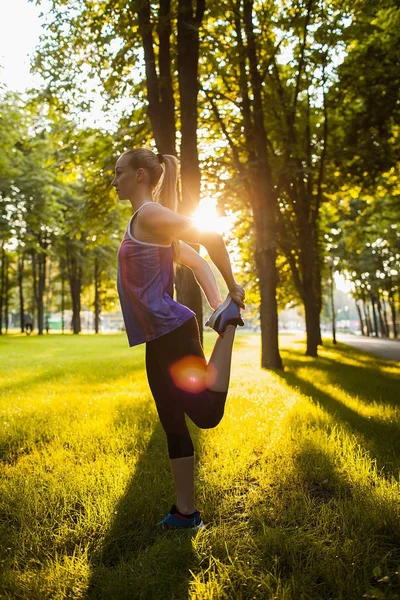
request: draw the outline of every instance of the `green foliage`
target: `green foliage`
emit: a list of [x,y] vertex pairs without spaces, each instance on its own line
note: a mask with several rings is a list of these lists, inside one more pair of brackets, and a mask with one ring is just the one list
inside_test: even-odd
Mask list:
[[[112,302],[116,296],[107,292],[110,287],[115,288],[117,248],[128,213],[117,206],[115,194],[111,187],[117,150],[111,134],[99,130],[78,128],[72,120],[63,117],[51,106],[35,100],[23,101],[14,95],[6,95],[3,101],[0,134],[2,141],[0,156],[0,191],[1,239],[25,258],[27,266],[35,267],[37,261],[41,263],[40,271],[42,278],[46,277],[45,266],[47,260],[52,259],[52,297],[58,303],[47,308],[51,310],[59,310],[60,298],[61,264],[64,260],[64,279],[67,273],[68,256],[76,265],[83,286],[91,286],[93,281],[93,260],[97,255],[101,290],[100,294],[104,301]],[[46,279],[43,285],[51,285]]]
[[[310,255],[316,258],[312,267],[312,283],[318,289],[323,253],[336,243],[331,228],[340,230],[337,255],[342,257],[340,267],[366,290],[389,296],[398,292],[398,211],[399,64],[399,8],[393,0],[374,1],[262,2],[253,2],[253,19],[264,124],[267,136],[266,150],[274,193],[279,204],[278,231],[279,306],[300,301],[311,280],[304,267]],[[28,243],[39,252],[53,252],[65,258],[67,241],[84,268],[84,286],[91,283],[95,253],[100,252],[105,294],[116,273],[112,257],[126,216],[110,192],[113,164],[118,153],[129,146],[152,144],[146,101],[146,80],[137,14],[140,3],[52,0],[38,54],[33,65],[47,80],[35,103],[23,110],[21,99],[8,94],[0,109],[0,238]],[[218,196],[221,212],[238,212],[237,225],[232,237],[236,249],[242,251],[242,274],[250,303],[259,302],[259,289],[254,262],[255,239],[250,206],[256,154],[254,125],[255,101],[249,81],[250,64],[245,49],[248,40],[243,22],[244,2],[207,2],[207,12],[200,31],[199,83],[200,92],[198,137],[205,192]],[[96,96],[101,96],[113,133],[82,126],[78,113],[86,113]],[[160,24],[158,3],[150,3],[152,28],[156,41]],[[176,73],[176,20],[171,23],[172,73]],[[174,94],[178,94],[177,77],[173,77]],[[177,4],[171,3],[172,15],[176,15]],[[251,118],[245,118],[246,101]]]
[[385,293],[392,299],[399,286],[400,260],[400,233],[396,207],[397,202],[386,196],[379,197],[374,199],[352,199],[343,211],[339,224],[340,228],[340,235],[336,253],[341,259],[340,267],[347,272],[354,284],[354,291],[357,298],[363,293],[379,295]]
[[347,30],[345,40],[347,54],[338,71],[339,80],[332,91],[332,102],[335,106],[334,159],[344,178],[352,184],[356,182],[364,187],[368,186],[373,187],[381,174],[396,166],[399,160],[400,96],[400,74],[399,63],[400,41],[400,9],[397,2],[386,0],[361,3],[356,8],[351,25]]

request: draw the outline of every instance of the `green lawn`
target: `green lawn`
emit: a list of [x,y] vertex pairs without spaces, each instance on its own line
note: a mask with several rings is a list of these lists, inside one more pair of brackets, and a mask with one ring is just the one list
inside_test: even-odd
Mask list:
[[[340,344],[334,349],[328,342],[316,361],[303,356],[304,344],[289,336],[281,338],[286,372],[265,372],[259,368],[259,336],[239,334],[235,343],[232,381],[224,420],[215,430],[201,431],[192,428],[198,460],[198,506],[203,509],[207,527],[198,533],[157,531],[154,524],[165,515],[174,500],[165,440],[146,382],[142,347],[129,349],[124,334],[101,336],[3,336],[0,340],[0,476],[0,598],[29,600],[60,599],[254,599],[317,599],[400,598],[399,582],[400,548],[399,482],[400,460],[400,367],[363,354]],[[208,353],[215,336],[206,334]]]

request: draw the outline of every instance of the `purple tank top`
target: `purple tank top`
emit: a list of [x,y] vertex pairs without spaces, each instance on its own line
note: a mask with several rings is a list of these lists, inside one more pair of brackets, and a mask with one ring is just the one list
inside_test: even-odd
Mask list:
[[130,346],[134,346],[160,337],[179,327],[196,314],[188,308],[173,300],[174,277],[172,250],[172,245],[152,244],[138,241],[131,235],[131,224],[138,211],[136,211],[130,220],[126,231],[118,251],[118,268],[117,285],[126,331]]

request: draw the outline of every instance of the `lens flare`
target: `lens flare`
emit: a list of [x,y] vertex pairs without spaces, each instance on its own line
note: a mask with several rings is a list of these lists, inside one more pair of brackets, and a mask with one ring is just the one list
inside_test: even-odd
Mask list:
[[170,368],[170,373],[175,385],[182,390],[193,393],[199,393],[210,387],[215,380],[216,376],[216,370],[212,364],[207,365],[205,359],[195,356],[188,356],[174,363]]

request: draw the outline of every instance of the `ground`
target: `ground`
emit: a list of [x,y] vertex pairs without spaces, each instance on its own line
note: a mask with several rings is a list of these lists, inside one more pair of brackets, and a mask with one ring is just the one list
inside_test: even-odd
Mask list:
[[338,340],[346,344],[363,351],[374,355],[384,359],[400,362],[400,340],[396,340],[375,338],[340,333],[336,336]]
[[[158,531],[155,525],[167,512],[174,499],[164,437],[144,375],[143,348],[129,349],[124,335],[74,337],[54,335],[40,337],[4,336],[0,341],[0,423],[0,537],[2,574],[0,596],[9,599],[170,599],[318,599],[399,598],[400,530],[399,510],[400,432],[399,366],[340,344],[335,348],[327,341],[318,360],[304,357],[304,341],[285,335],[281,340],[285,372],[264,371],[259,367],[260,339],[257,334],[239,334],[235,342],[232,381],[224,419],[215,430],[200,431],[191,425],[197,456],[197,503],[208,526],[198,533]],[[206,347],[209,354],[215,335],[206,334]]]

